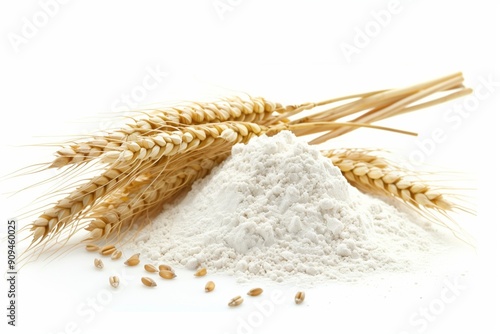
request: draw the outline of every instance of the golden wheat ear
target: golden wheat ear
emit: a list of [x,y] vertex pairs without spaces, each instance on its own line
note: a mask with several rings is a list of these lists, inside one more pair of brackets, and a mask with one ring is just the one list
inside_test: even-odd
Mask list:
[[379,151],[355,148],[356,149],[339,149],[322,151],[323,156],[327,157],[333,164],[338,167],[350,184],[363,192],[397,200],[409,206],[415,212],[431,222],[436,223],[450,229],[457,237],[471,240],[469,236],[461,229],[451,217],[450,213],[460,211],[475,214],[474,210],[470,208],[470,202],[462,201],[457,194],[459,190],[451,187],[444,187],[425,178],[427,173],[413,171],[406,168],[388,158],[388,153]]
[[[106,155],[105,159],[110,160],[119,158],[126,160],[135,158],[139,155],[155,156],[158,152],[167,154],[171,151],[176,152],[175,145],[188,144],[194,139],[203,140],[204,134],[199,125],[208,125],[228,122],[265,124],[271,118],[286,110],[280,104],[269,101],[263,98],[246,96],[245,98],[239,97],[229,97],[210,102],[188,102],[173,106],[145,111],[137,112],[137,118],[128,118],[128,123],[122,128],[83,142],[77,142],[66,145],[56,152],[56,159],[51,163],[50,168],[60,168],[68,165],[85,163]],[[189,127],[188,134],[182,133],[181,129]],[[147,153],[141,152],[142,148],[151,151]]]

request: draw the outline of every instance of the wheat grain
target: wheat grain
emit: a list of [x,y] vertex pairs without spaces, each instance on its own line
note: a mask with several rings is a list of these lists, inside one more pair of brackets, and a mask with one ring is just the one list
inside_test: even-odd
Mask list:
[[205,286],[205,292],[210,292],[214,290],[215,288],[215,283],[212,281],[208,281]]
[[250,290],[249,290],[247,294],[247,295],[252,296],[260,296],[258,295],[262,294],[263,290],[262,288],[254,288]]
[[159,271],[154,265],[150,264],[146,264],[145,266],[144,264],[144,269],[149,272],[154,273],[158,272]]
[[305,297],[305,292],[301,291],[300,291],[296,293],[295,298],[295,302],[296,304],[300,304],[304,301]]
[[159,276],[165,279],[172,279],[176,277],[176,274],[173,272],[169,270],[160,270],[159,272]]
[[139,260],[140,254],[138,253],[133,255],[124,262],[125,265],[130,266],[135,266],[139,264],[140,262],[140,258]]
[[111,276],[109,279],[110,284],[113,288],[117,288],[119,285],[120,280],[119,279],[117,276]]
[[104,266],[102,260],[100,259],[95,258],[94,261],[94,266],[99,269],[102,269]]
[[157,285],[155,281],[151,278],[147,277],[142,277],[141,280],[144,285],[150,287],[156,287]]
[[122,251],[117,250],[112,254],[111,255],[111,259],[113,260],[117,260],[121,258],[122,256]]
[[87,251],[92,252],[96,252],[100,250],[100,247],[98,245],[92,244],[87,244],[85,247]]
[[195,272],[194,275],[194,276],[199,277],[205,276],[207,273],[207,269],[205,268],[201,268]]
[[243,301],[243,298],[241,296],[237,296],[235,297],[234,297],[229,301],[228,306],[233,307],[241,305]]
[[116,247],[113,245],[109,245],[102,247],[101,252],[100,250],[101,255],[107,256],[111,255],[116,251]]
[[161,266],[160,264],[158,268],[161,272],[161,270],[167,270],[173,272],[174,272],[173,268],[170,266],[165,264],[161,264]]

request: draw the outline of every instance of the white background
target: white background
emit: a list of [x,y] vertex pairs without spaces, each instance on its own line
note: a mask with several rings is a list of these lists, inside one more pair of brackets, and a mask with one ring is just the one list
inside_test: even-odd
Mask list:
[[[498,146],[498,81],[499,6],[492,1],[400,1],[395,7],[388,1],[254,1],[249,0],[157,1],[30,1],[2,2],[0,10],[0,78],[2,114],[1,176],[27,165],[51,160],[53,148],[23,147],[19,145],[60,141],[63,135],[80,135],[109,127],[123,105],[123,95],[137,93],[151,70],[160,73],[143,95],[131,99],[132,107],[185,99],[192,100],[244,92],[288,104],[314,101],[365,91],[409,85],[459,71],[464,73],[466,85],[484,92],[484,80],[496,82],[487,96],[470,105],[467,114],[457,114],[452,107],[465,109],[464,99],[379,123],[419,132],[418,139],[363,129],[329,142],[332,147],[345,145],[388,148],[408,157],[423,157],[425,163],[460,172],[472,181],[477,190],[469,201],[476,203],[478,216],[460,214],[454,219],[476,239],[475,252],[466,247],[454,257],[440,259],[440,266],[415,275],[370,279],[356,285],[329,284],[308,290],[305,304],[298,307],[291,301],[296,288],[258,282],[268,293],[233,310],[225,305],[231,296],[246,292],[248,286],[237,285],[231,277],[214,277],[218,286],[212,295],[201,292],[205,281],[195,281],[190,272],[179,271],[179,280],[150,291],[137,284],[142,270],[129,271],[130,281],[111,295],[107,280],[112,267],[121,271],[122,265],[109,264],[106,272],[96,272],[91,265],[93,257],[79,249],[48,262],[29,264],[20,272],[18,284],[18,328],[7,327],[6,309],[2,306],[2,332],[77,333],[132,332],[148,330],[213,333],[328,332],[351,333],[495,333],[500,327],[493,314],[498,315],[498,199],[495,190]],[[14,197],[1,196],[0,220],[16,216],[41,193],[33,187]],[[31,184],[39,177],[27,176],[2,181],[1,190],[5,194]],[[452,302],[439,304],[441,290],[458,279],[460,288]],[[445,305],[428,320],[412,323],[417,313],[432,306]],[[429,142],[435,129],[444,130],[444,142]],[[2,279],[0,305],[6,305],[7,286]],[[358,49],[348,57],[341,49],[348,44]],[[6,247],[3,243],[0,261],[4,269]],[[283,293],[285,297],[273,301],[270,292]],[[95,310],[90,306],[93,298],[97,300]],[[267,305],[262,311],[256,303]],[[427,151],[420,145],[428,142]]]

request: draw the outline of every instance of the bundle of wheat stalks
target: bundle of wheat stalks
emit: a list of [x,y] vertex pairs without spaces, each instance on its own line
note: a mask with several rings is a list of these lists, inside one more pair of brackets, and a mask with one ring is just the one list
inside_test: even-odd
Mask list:
[[[238,143],[247,143],[253,136],[272,135],[286,129],[298,136],[319,134],[308,143],[319,144],[360,127],[368,127],[410,134],[414,133],[372,125],[373,122],[447,101],[472,92],[462,85],[462,75],[458,73],[446,77],[401,89],[382,90],[342,97],[320,102],[286,106],[258,97],[231,97],[208,103],[188,103],[144,112],[120,129],[84,140],[68,143],[58,150],[55,159],[42,168],[59,169],[73,177],[90,167],[99,173],[89,179],[84,179],[72,190],[66,192],[64,197],[45,210],[27,229],[32,239],[29,249],[32,254],[40,254],[54,246],[64,244],[81,229],[89,231],[86,239],[77,241],[97,243],[122,242],[132,226],[147,223],[168,202],[190,187],[192,183],[208,174],[211,169],[230,155],[232,146]],[[405,178],[414,173],[392,163],[373,151],[358,149],[335,149],[323,152],[341,171],[351,184],[366,192],[396,198],[412,206],[419,212],[432,211],[445,213],[458,207],[442,191],[420,180]],[[339,121],[350,116],[355,118],[345,121]]]

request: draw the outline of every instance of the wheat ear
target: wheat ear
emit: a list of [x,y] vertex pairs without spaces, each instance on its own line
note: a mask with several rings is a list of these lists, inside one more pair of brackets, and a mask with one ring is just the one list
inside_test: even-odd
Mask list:
[[422,207],[445,211],[453,210],[454,206],[453,203],[445,199],[445,195],[435,188],[423,182],[413,179],[415,173],[409,171],[399,166],[393,166],[385,160],[378,156],[373,155],[368,152],[358,149],[344,149],[340,150],[335,150],[323,151],[322,154],[331,160],[333,164],[339,168],[346,179],[355,187],[368,193],[393,197],[410,204],[418,208]]
[[[56,157],[48,168],[58,168],[72,164],[77,164],[90,161],[95,159],[105,152],[115,152],[125,151],[125,155],[129,154],[128,150],[134,152],[136,147],[135,143],[142,144],[147,147],[152,143],[169,148],[168,143],[173,142],[164,134],[173,133],[176,129],[203,124],[230,122],[239,122],[263,124],[275,114],[288,111],[280,105],[259,97],[248,97],[244,99],[240,97],[231,97],[212,102],[199,103],[191,102],[163,109],[157,109],[139,114],[121,129],[82,143],[73,143],[62,148],[56,152]],[[172,140],[178,141],[174,132]],[[197,130],[193,129],[193,134],[198,135]]]
[[[131,183],[129,188],[122,191],[118,191],[105,201],[96,206],[88,218],[92,219],[85,229],[90,232],[89,240],[96,242],[104,240],[108,242],[114,239],[119,240],[124,232],[131,228],[133,224],[142,219],[153,217],[159,212],[164,204],[176,198],[178,194],[189,188],[193,182],[207,175],[211,169],[222,161],[230,154],[227,150],[212,158],[205,158],[188,162],[182,161],[183,167],[157,173],[148,173],[148,175],[141,175],[135,182]],[[178,161],[176,165],[182,163]]]

